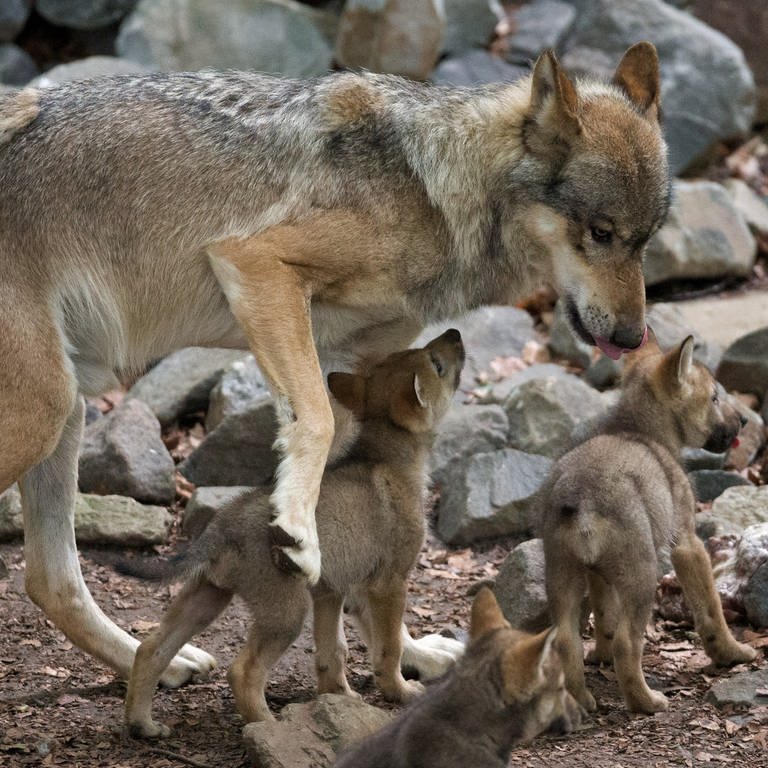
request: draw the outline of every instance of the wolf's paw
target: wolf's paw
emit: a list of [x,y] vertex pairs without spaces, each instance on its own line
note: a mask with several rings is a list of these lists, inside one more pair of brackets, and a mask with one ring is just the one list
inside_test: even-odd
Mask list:
[[596,647],[588,651],[585,657],[585,663],[592,665],[602,665],[600,664],[610,665],[613,660],[611,649],[600,648],[596,646]]
[[597,708],[596,700],[589,690],[584,689],[579,695],[574,694],[573,696],[580,706],[587,712],[595,712]]
[[417,673],[420,680],[427,681],[440,677],[453,667],[456,662],[463,654],[465,650],[465,644],[457,640],[437,634],[430,634],[416,640],[411,639],[404,643],[401,666],[405,670],[413,670]]
[[749,645],[744,644],[731,640],[730,642],[717,645],[711,649],[707,649],[708,654],[714,663],[718,666],[727,667],[742,663],[753,661],[757,655],[757,651]]
[[626,696],[626,702],[627,706],[630,711],[648,714],[652,714],[658,712],[666,711],[669,706],[669,702],[666,696],[660,692],[649,690],[641,695],[635,696]]
[[425,690],[425,686],[416,680],[409,680],[401,679],[388,684],[381,684],[381,690],[386,700],[401,703],[406,703],[423,694]]
[[273,561],[277,567],[287,573],[306,577],[312,586],[319,581],[321,569],[321,559],[318,539],[314,525],[307,527],[294,524],[278,515],[270,524],[270,535],[272,543],[271,551]]
[[147,721],[141,722],[128,722],[125,727],[125,731],[129,737],[134,738],[156,739],[168,737],[171,732],[170,728],[151,719]]
[[163,673],[160,679],[161,685],[168,688],[177,688],[192,680],[204,680],[216,666],[216,659],[206,652],[192,645],[188,644],[182,648]]

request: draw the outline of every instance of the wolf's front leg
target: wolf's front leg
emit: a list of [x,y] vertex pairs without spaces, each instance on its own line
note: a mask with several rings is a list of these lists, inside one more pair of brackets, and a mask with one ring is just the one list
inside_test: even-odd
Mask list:
[[[74,508],[77,485],[77,458],[82,429],[84,406],[83,398],[79,398],[67,421],[58,444],[50,456],[26,473],[21,483],[25,538],[26,586],[29,596],[76,646],[106,663],[126,679],[130,674],[138,641],[108,619],[94,601],[82,577],[76,547],[74,528]],[[162,678],[164,684],[175,687],[198,675],[205,674],[215,666],[215,660],[208,654],[191,646],[185,646],[184,652],[171,661]]]
[[320,551],[314,514],[322,476],[334,434],[334,421],[312,334],[310,315],[311,288],[303,279],[298,269],[289,263],[289,255],[280,247],[278,235],[266,236],[262,239],[227,240],[210,247],[209,253],[213,270],[228,300],[233,313],[244,330],[250,346],[276,400],[280,430],[276,445],[282,453],[272,500],[276,513],[271,523],[275,562],[285,570],[302,572],[313,585],[320,578]]

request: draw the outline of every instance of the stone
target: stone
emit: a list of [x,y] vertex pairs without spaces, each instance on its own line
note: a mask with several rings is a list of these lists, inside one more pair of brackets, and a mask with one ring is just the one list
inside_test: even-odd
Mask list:
[[106,56],[96,55],[55,66],[30,81],[29,85],[38,88],[51,87],[65,82],[82,80],[107,75],[117,75],[138,74],[148,72],[147,68],[133,62],[113,56]]
[[128,14],[137,5],[137,0],[89,0],[85,2],[81,0],[36,0],[35,7],[39,14],[54,25],[81,30],[95,30],[112,24],[118,21]]
[[509,425],[506,413],[499,405],[468,405],[454,404],[440,423],[431,454],[431,478],[439,486],[444,484],[457,465],[464,463],[472,456],[479,453],[486,453],[505,447],[509,431]]
[[554,363],[537,363],[521,370],[512,375],[490,385],[482,395],[482,402],[505,404],[512,393],[525,383],[535,380],[547,380],[552,379],[569,380],[575,377],[563,367]]
[[687,472],[691,472],[699,470],[716,470],[724,468],[726,460],[726,453],[714,453],[703,449],[683,448],[681,455],[683,465]]
[[[165,543],[168,539],[173,518],[164,507],[142,504],[130,498],[116,495],[103,495],[77,494],[74,511],[75,536],[79,544],[142,547]],[[20,496],[15,486],[0,497],[0,542],[23,537],[23,525]]]
[[263,397],[241,412],[228,415],[179,466],[179,471],[196,486],[251,486],[265,484],[272,479],[278,463],[278,454],[271,449],[277,434],[277,421],[273,403],[270,397]]
[[712,515],[724,524],[728,524],[742,530],[757,524],[768,523],[768,486],[755,486],[751,485],[734,486],[727,489],[713,501]]
[[479,49],[486,48],[492,39],[496,26],[503,15],[503,10],[497,0],[443,0],[446,22],[445,30],[442,42],[442,53],[447,54],[462,52],[468,49]]
[[652,329],[661,349],[668,350],[680,345],[685,338],[690,335],[694,335],[694,359],[702,363],[711,371],[715,370],[723,353],[719,346],[711,343],[700,335],[695,333],[688,321],[677,305],[672,303],[658,302],[650,306],[647,312],[646,318],[648,326]]
[[126,394],[126,401],[136,398],[148,404],[162,425],[167,426],[183,415],[207,409],[211,390],[217,384],[224,372],[233,362],[243,359],[247,353],[237,350],[191,347],[176,351],[162,360],[136,382]]
[[438,64],[431,76],[431,81],[438,85],[448,85],[460,87],[494,83],[501,82],[512,83],[531,73],[530,67],[511,65],[499,57],[486,50],[479,49],[467,51],[447,57]]
[[266,382],[252,354],[248,354],[240,359],[234,361],[225,369],[217,383],[210,392],[208,408],[206,419],[206,430],[211,431],[222,422],[225,417],[245,411],[252,402],[269,394]]
[[587,369],[584,374],[584,381],[598,391],[604,391],[617,385],[620,381],[623,368],[623,359],[616,361],[603,354],[601,354]]
[[31,11],[31,3],[27,0],[4,0],[0,5],[0,42],[9,42],[14,40],[17,35],[24,27]]
[[545,586],[545,560],[542,540],[537,538],[523,542],[514,548],[502,563],[495,581],[494,591],[504,616],[514,628],[530,632],[540,632],[551,624]]
[[740,471],[744,470],[755,460],[766,441],[766,432],[765,425],[761,416],[736,398],[728,397],[729,401],[746,422],[742,427],[738,435],[739,445],[730,447],[726,456],[726,467]]
[[548,458],[511,449],[473,455],[467,463],[456,467],[441,490],[438,511],[437,533],[442,540],[450,544],[467,544],[480,539],[508,535],[528,534],[536,524],[534,494],[538,491],[547,475],[552,463]]
[[314,702],[290,704],[283,708],[277,721],[269,722],[257,722],[246,725],[242,734],[244,745],[252,763],[263,768],[329,768],[335,763],[336,754],[389,723],[393,717],[392,713],[369,705],[357,698],[335,694],[322,694]]
[[735,672],[728,677],[715,682],[706,694],[706,701],[721,709],[763,707],[768,706],[768,694],[758,692],[768,690],[768,668],[754,671]]
[[768,237],[768,203],[741,179],[731,178],[724,182],[725,187],[731,195],[735,207],[743,217],[753,234]]
[[344,67],[405,76],[417,80],[427,80],[440,54],[445,26],[443,3],[438,0],[347,0],[340,18],[335,50],[335,60]]
[[717,370],[717,377],[726,389],[755,394],[761,397],[768,391],[768,326],[752,332],[736,340],[725,350]]
[[751,573],[742,593],[744,605],[749,621],[758,628],[768,627],[768,552],[766,552],[766,560]]
[[226,7],[208,0],[140,0],[132,14],[122,22],[116,44],[118,55],[153,69],[168,70],[196,70],[204,68],[253,70],[292,77],[307,77],[327,73],[332,57],[332,40],[335,33],[336,15],[290,0],[228,0]]
[[744,134],[750,130],[755,112],[755,80],[738,46],[723,35],[689,15],[659,0],[570,0],[577,12],[575,21],[564,44],[563,64],[577,75],[586,73],[610,79],[621,56],[628,46],[640,40],[652,40],[657,48],[661,64],[661,86],[665,136],[669,146],[671,173],[677,175],[722,138]]
[[182,517],[182,532],[191,539],[196,539],[201,535],[214,515],[251,488],[244,486],[229,486],[221,487],[209,486],[195,489],[188,501]]
[[721,185],[707,181],[686,182],[678,180],[674,184],[673,202],[665,224],[651,239],[648,245],[644,268],[645,283],[650,286],[676,279],[714,279],[728,276],[745,277],[750,274],[757,251],[756,242],[728,193]]
[[576,18],[576,11],[572,4],[558,0],[534,0],[514,7],[510,13],[512,28],[511,34],[506,38],[505,59],[511,63],[520,64],[535,60],[544,49],[559,50],[561,43],[568,33]]
[[[750,485],[749,481],[736,472],[717,469],[715,470],[699,470],[689,473],[689,478],[697,500],[701,502],[709,502],[717,498],[728,488],[739,485]],[[716,535],[714,532],[708,535]]]
[[548,346],[553,356],[584,369],[588,368],[591,364],[593,347],[578,338],[567,319],[562,300],[558,301],[555,306],[554,316],[550,331]]
[[141,502],[171,504],[175,497],[175,470],[174,463],[160,437],[160,425],[149,407],[140,400],[134,399],[123,402],[112,411],[86,428],[80,448],[79,467],[79,486],[81,491],[102,494],[117,494],[131,497]]
[[19,47],[11,43],[0,43],[0,82],[7,85],[18,86],[24,85],[38,74],[38,68],[32,57]]
[[512,392],[504,405],[509,421],[509,445],[524,452],[544,455],[554,458],[562,454],[570,444],[573,431],[580,423],[598,418],[608,410],[607,402],[601,395],[575,376],[567,378],[534,379],[523,384]]

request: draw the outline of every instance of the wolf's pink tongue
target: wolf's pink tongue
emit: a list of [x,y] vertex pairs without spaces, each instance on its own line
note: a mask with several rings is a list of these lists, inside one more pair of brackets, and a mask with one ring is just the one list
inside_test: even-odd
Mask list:
[[[610,358],[614,360],[618,360],[621,357],[622,353],[635,351],[631,349],[623,348],[614,345],[604,337],[596,336],[594,338],[596,344],[600,350]],[[648,329],[646,325],[640,345],[636,348],[642,347],[646,343],[648,336]]]

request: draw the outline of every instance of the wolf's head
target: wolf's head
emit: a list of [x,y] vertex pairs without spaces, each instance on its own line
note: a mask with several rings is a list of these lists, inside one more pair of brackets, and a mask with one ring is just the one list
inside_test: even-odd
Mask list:
[[354,413],[366,430],[366,422],[383,418],[412,433],[430,432],[447,411],[458,385],[465,358],[465,351],[459,331],[450,329],[421,348],[394,353],[372,368],[368,374],[331,373],[328,377],[328,385],[335,398]]
[[550,274],[566,308],[572,327],[585,342],[597,345],[615,359],[624,351],[640,346],[645,341],[645,299],[642,263],[646,243],[664,220],[669,205],[670,187],[665,145],[659,125],[659,71],[656,50],[650,43],[640,42],[627,50],[610,84],[581,81],[574,83],[562,70],[554,54],[546,51],[536,62],[532,77],[530,102],[522,129],[525,157],[513,172],[517,194],[529,198],[523,226],[528,236],[548,255]]

